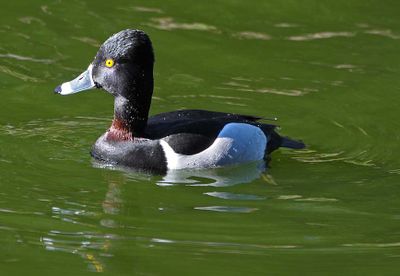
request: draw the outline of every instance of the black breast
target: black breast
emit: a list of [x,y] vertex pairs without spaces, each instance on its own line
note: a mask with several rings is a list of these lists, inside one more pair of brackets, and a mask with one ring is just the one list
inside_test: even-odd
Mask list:
[[92,147],[91,155],[96,159],[107,163],[119,166],[124,166],[147,172],[162,174],[166,173],[167,169],[167,163],[163,148],[158,141],[154,141],[145,139],[135,139],[134,141],[114,142],[110,142],[105,139],[105,135],[102,135]]

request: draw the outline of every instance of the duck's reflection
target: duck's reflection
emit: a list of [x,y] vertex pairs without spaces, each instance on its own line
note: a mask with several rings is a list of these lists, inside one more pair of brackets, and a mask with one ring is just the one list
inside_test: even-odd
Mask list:
[[265,162],[253,162],[248,164],[237,166],[219,168],[196,170],[170,170],[157,184],[161,186],[166,185],[184,184],[194,186],[206,186],[221,187],[232,186],[237,184],[248,183],[260,177],[260,176],[266,169]]
[[[66,231],[52,230],[42,237],[41,241],[46,250],[55,251],[67,252],[81,256],[88,264],[88,269],[95,272],[102,272],[106,270],[107,259],[113,257],[112,252],[113,243],[125,238],[113,233],[99,233],[97,226],[85,223],[80,215],[85,214],[92,217],[100,217],[99,224],[109,230],[121,227],[117,220],[117,218],[124,206],[123,193],[123,186],[128,182],[150,182],[155,183],[159,186],[167,186],[180,185],[214,187],[224,187],[251,182],[256,179],[265,177],[266,166],[265,162],[257,162],[238,166],[204,170],[181,170],[169,171],[165,176],[155,176],[141,172],[137,172],[119,167],[106,167],[112,170],[123,170],[122,174],[116,173],[109,170],[103,170],[103,175],[108,187],[102,205],[102,214],[86,211],[83,204],[79,212],[72,210],[57,211],[57,208],[53,208],[53,217],[82,226],[85,229],[94,227],[95,230],[91,231],[70,232]],[[241,194],[237,194],[214,190],[206,192],[202,191],[202,194],[224,200],[262,200],[265,198],[257,195]],[[258,210],[254,208],[227,206],[193,206],[193,209],[203,211],[234,212],[246,213]],[[105,166],[96,162],[95,167],[103,167]]]
[[[265,161],[259,161],[246,164],[240,164],[242,165],[205,169],[192,169],[170,170],[157,181],[157,185],[162,186],[178,185],[180,184],[194,186],[202,186],[225,187],[240,184],[248,183],[260,177],[266,170],[267,166]],[[93,161],[93,166],[99,168],[104,168],[123,171],[127,178],[135,181],[142,180],[148,180],[152,178],[151,174],[147,174],[146,172],[133,170],[129,168],[117,166],[106,165],[97,161]]]

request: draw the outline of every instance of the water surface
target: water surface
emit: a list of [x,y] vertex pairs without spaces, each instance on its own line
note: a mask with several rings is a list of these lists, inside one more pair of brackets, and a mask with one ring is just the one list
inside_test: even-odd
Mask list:
[[[97,271],[115,275],[397,275],[400,261],[400,204],[398,199],[400,175],[398,103],[400,99],[400,29],[399,4],[395,1],[243,1],[223,0],[210,4],[197,1],[52,1],[16,1],[2,8],[0,23],[0,77],[0,188],[0,269],[2,275],[84,275]],[[302,151],[281,150],[274,153],[267,170],[260,164],[201,171],[172,172],[164,177],[102,167],[92,161],[89,155],[90,146],[109,125],[112,117],[112,97],[103,92],[93,91],[68,97],[53,96],[52,91],[56,85],[77,75],[88,66],[99,46],[109,35],[125,28],[141,28],[151,36],[156,52],[155,89],[151,114],[183,108],[197,108],[249,114],[278,119],[281,134],[304,140],[309,147]]]

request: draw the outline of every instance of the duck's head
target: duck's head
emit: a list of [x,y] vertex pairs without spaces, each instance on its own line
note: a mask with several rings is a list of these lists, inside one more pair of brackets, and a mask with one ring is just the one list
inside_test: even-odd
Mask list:
[[55,88],[55,93],[62,95],[68,95],[94,88],[102,88],[111,94],[116,98],[115,103],[115,117],[125,122],[128,126],[136,124],[140,124],[140,120],[146,122],[153,92],[153,71],[154,57],[152,44],[147,34],[139,30],[132,30],[128,29],[119,32],[111,36],[102,44],[93,61],[85,71],[72,81],[66,82],[60,85]]
[[138,88],[142,85],[141,80],[148,78],[152,79],[152,73],[154,60],[154,56],[151,42],[147,34],[139,30],[132,30],[128,29],[119,32],[111,36],[102,44],[89,68],[73,80],[56,87],[55,92],[61,95],[68,95],[94,88],[103,88],[108,92],[115,96],[122,96],[126,98],[131,98],[130,91],[131,93],[133,88]]
[[142,31],[128,29],[115,34],[108,38],[101,46],[94,59],[86,71],[73,80],[56,87],[55,92],[61,95],[68,95],[94,88],[103,88],[114,96],[122,96],[126,98],[131,98],[134,88],[140,88],[146,80],[152,85],[154,56],[151,42],[147,34]]

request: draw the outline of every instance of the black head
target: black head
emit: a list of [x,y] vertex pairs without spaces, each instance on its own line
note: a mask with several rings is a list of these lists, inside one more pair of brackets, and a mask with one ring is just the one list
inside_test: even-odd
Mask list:
[[146,93],[148,95],[139,95],[143,97],[151,97],[153,89],[153,72],[154,56],[151,42],[147,34],[139,30],[131,30],[129,29],[118,32],[106,40],[97,53],[93,62],[92,75],[94,83],[99,87],[101,87],[115,96],[122,96],[128,99],[137,98],[138,94]]
[[113,35],[105,41],[98,51],[93,61],[85,72],[70,82],[66,82],[56,88],[55,92],[62,95],[67,95],[93,88],[102,88],[110,93],[115,97],[114,116],[131,131],[141,132],[145,129],[152,96],[154,83],[153,78],[153,72],[154,56],[152,44],[147,34],[139,30],[132,30],[128,29],[119,32]]
[[114,34],[105,41],[98,51],[93,62],[89,65],[88,69],[75,79],[69,82],[66,82],[56,88],[55,92],[62,95],[67,95],[97,87],[98,88],[103,88],[107,91],[115,96],[122,96],[128,99],[137,98],[138,96],[147,97],[151,97],[153,89],[153,72],[154,56],[152,44],[147,34],[142,31],[127,29]]

